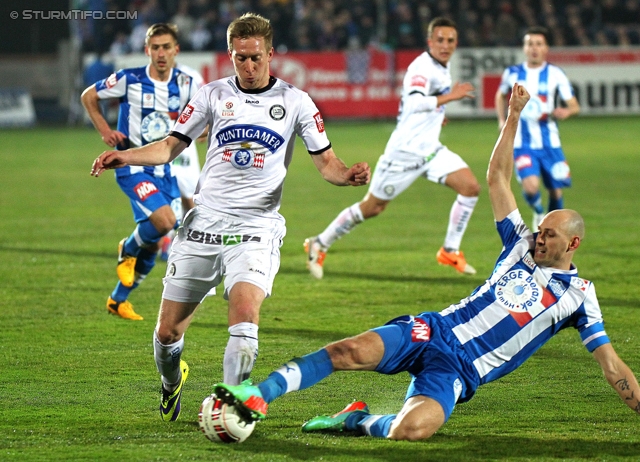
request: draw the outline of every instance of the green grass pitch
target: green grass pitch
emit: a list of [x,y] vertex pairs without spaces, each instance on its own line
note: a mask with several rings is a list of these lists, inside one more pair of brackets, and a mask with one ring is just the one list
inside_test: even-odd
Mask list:
[[[105,147],[94,129],[37,128],[28,130],[3,130],[0,139],[0,460],[173,461],[181,460],[252,461],[311,461],[628,460],[640,458],[639,418],[621,402],[573,330],[563,331],[514,374],[481,388],[474,399],[457,407],[449,422],[429,441],[413,443],[330,435],[302,434],[300,424],[318,414],[336,412],[353,399],[365,399],[374,413],[394,413],[400,409],[408,381],[407,374],[388,377],[372,373],[337,373],[310,389],[287,395],[271,404],[270,413],[244,444],[227,446],[208,442],[197,428],[198,405],[221,378],[222,357],[227,338],[226,305],[220,296],[205,299],[187,333],[184,358],[192,368],[183,396],[180,421],[164,424],[158,414],[159,377],[153,360],[152,338],[166,264],[161,262],[130,299],[145,321],[133,322],[106,315],[105,302],[115,283],[116,244],[134,228],[130,208],[110,172],[98,179],[89,176],[91,162]],[[435,253],[442,244],[453,191],[421,180],[394,201],[383,215],[364,224],[333,246],[325,262],[325,279],[314,281],[305,270],[304,238],[319,233],[342,209],[363,198],[366,188],[335,188],[322,180],[299,142],[286,181],[282,209],[288,228],[273,296],[264,302],[260,325],[260,353],[253,377],[259,381],[282,362],[383,323],[397,315],[440,310],[466,296],[487,277],[500,250],[485,186],[461,247],[479,275],[468,278],[436,264]],[[566,191],[565,205],[583,213],[588,232],[575,260],[582,276],[595,282],[608,333],[621,357],[640,375],[640,241],[639,222],[640,175],[638,118],[580,118],[561,122],[562,137],[575,185]],[[354,123],[328,121],[326,127],[336,153],[349,164],[366,159],[373,167],[393,128],[392,122]],[[488,159],[498,133],[495,121],[454,120],[443,129],[443,142],[467,161],[483,185]],[[514,189],[525,218],[531,219],[514,180]]]

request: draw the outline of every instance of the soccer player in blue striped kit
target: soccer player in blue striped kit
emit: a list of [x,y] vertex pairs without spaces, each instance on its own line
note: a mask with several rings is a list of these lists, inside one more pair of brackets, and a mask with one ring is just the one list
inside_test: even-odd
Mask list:
[[632,371],[617,355],[605,331],[601,312],[592,282],[579,277],[572,259],[584,236],[584,221],[576,211],[566,209],[549,212],[541,222],[538,234],[532,234],[520,215],[510,185],[513,168],[513,145],[519,118],[529,98],[527,89],[515,82],[509,104],[508,115],[490,160],[487,176],[490,197],[497,228],[503,247],[491,276],[468,297],[440,312],[424,312],[414,316],[402,316],[362,334],[333,343],[320,350],[300,358],[295,358],[270,374],[266,380],[256,385],[246,382],[240,385],[216,384],[214,390],[218,397],[229,404],[236,404],[248,419],[259,420],[266,416],[268,404],[285,393],[310,387],[335,371],[360,370],[391,374],[407,371],[412,376],[403,407],[397,415],[373,415],[363,401],[356,401],[335,415],[315,417],[302,426],[304,432],[327,431],[343,431],[401,440],[417,440],[429,438],[448,420],[456,404],[470,400],[479,386],[500,378],[516,369],[559,331],[570,327],[576,329],[583,344],[601,367],[606,379],[627,406],[640,415],[640,387]]
[[[160,23],[149,26],[145,41],[145,51],[151,62],[146,66],[121,70],[87,88],[82,95],[82,102],[95,127],[106,144],[119,150],[141,146],[166,137],[180,113],[197,91],[199,87],[191,76],[173,67],[179,50],[177,39],[177,28],[172,24]],[[137,226],[129,237],[121,240],[118,249],[117,273],[119,281],[106,302],[108,312],[130,320],[143,320],[128,300],[128,296],[152,270],[162,237],[178,226],[182,215],[181,199],[177,181],[169,163],[153,167],[128,166],[116,169],[116,181],[124,193],[129,197]],[[99,105],[100,99],[119,98],[120,106],[117,130],[111,129],[101,112]]]
[[[524,35],[523,48],[526,59],[523,63],[508,67],[503,73],[500,85],[495,96],[495,104],[499,128],[505,123],[508,93],[515,82],[525,86],[532,96],[521,116],[514,143],[514,160],[517,179],[521,184],[524,198],[533,211],[532,231],[537,231],[540,222],[544,216],[540,186],[540,177],[548,193],[548,212],[564,208],[563,189],[571,186],[570,168],[562,149],[557,120],[564,120],[579,113],[580,107],[569,79],[559,67],[546,61],[549,50],[546,27],[535,26],[529,28]],[[558,99],[565,103],[565,107],[557,106]]]

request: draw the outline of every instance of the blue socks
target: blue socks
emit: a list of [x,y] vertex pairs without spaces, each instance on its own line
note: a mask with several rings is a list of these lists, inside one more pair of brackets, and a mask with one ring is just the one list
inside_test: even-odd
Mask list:
[[317,383],[328,376],[333,372],[333,367],[328,353],[324,348],[313,353],[306,355],[301,358],[295,358],[270,374],[267,379],[258,385],[264,400],[269,403],[288,392],[305,389]]
[[542,205],[541,198],[541,193],[539,190],[536,194],[532,195],[527,194],[523,192],[523,196],[529,205],[536,213],[541,214],[544,212]]
[[345,420],[345,429],[352,431],[359,431],[364,434],[369,436],[385,438],[388,436],[391,424],[395,419],[397,415],[373,415],[359,411],[356,411]]
[[136,276],[134,284],[130,287],[126,287],[120,282],[118,282],[111,295],[112,299],[118,302],[126,301],[129,295],[146,277],[150,272],[156,263],[156,252],[151,252],[145,248],[139,248],[137,255],[137,259],[135,268]]
[[565,208],[564,207],[564,198],[562,195],[561,197],[557,199],[550,197],[549,196],[549,201],[548,210],[551,211],[561,209]]

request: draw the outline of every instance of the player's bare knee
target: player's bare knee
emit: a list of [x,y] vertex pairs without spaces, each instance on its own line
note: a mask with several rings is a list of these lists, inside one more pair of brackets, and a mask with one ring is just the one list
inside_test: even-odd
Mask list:
[[435,430],[422,426],[409,423],[403,420],[397,424],[394,420],[387,437],[394,440],[415,441],[427,439],[431,437],[435,432]]
[[480,183],[476,182],[469,183],[462,185],[459,189],[458,193],[466,197],[478,197],[480,193],[481,189]]
[[354,368],[354,366],[359,364],[358,342],[352,338],[348,338],[334,343],[327,346],[326,349],[331,359],[334,369],[339,370],[348,370]]
[[165,326],[161,324],[157,326],[156,331],[156,337],[159,342],[163,345],[170,345],[176,342],[181,338],[183,334],[170,326]]

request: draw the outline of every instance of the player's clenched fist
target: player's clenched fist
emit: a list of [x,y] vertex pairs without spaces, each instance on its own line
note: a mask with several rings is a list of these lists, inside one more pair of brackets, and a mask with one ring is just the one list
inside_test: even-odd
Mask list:
[[511,97],[509,102],[509,106],[510,110],[514,110],[520,112],[524,107],[531,97],[525,87],[521,85],[516,82],[513,87]]
[[349,185],[354,186],[358,186],[365,185],[369,183],[371,174],[369,165],[365,162],[361,162],[353,165],[348,171],[348,178]]

